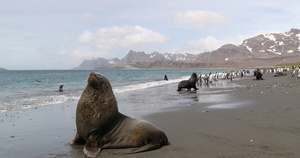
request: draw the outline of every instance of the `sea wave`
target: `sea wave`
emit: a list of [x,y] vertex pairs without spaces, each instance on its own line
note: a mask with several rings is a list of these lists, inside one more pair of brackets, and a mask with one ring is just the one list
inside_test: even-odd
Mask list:
[[65,103],[67,102],[74,101],[78,100],[80,96],[79,95],[65,94],[56,95],[52,95],[31,96],[25,96],[18,98],[11,98],[2,99],[0,105],[0,112],[5,112],[15,110],[19,110],[23,109],[34,108],[48,105],[55,104]]
[[158,86],[180,82],[181,80],[185,80],[189,78],[189,76],[183,76],[183,77],[176,79],[163,80],[157,81],[153,81],[142,83],[133,84],[124,86],[120,86],[113,88],[113,91],[116,93],[121,93],[131,91],[141,90],[144,89]]

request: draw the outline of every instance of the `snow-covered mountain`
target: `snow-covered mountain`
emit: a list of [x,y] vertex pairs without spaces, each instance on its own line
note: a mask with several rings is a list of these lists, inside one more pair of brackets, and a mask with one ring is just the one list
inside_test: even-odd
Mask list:
[[164,67],[162,68],[197,67],[220,67],[224,66],[229,67],[235,66],[239,67],[246,66],[271,66],[286,63],[294,63],[300,61],[300,29],[291,29],[290,31],[282,33],[270,33],[253,37],[245,40],[239,45],[227,44],[214,51],[196,54],[183,53],[163,53],[155,52],[148,54],[142,51],[140,52],[130,50],[125,57],[120,60],[116,58],[112,59],[98,58],[84,61],[77,69],[92,69],[103,66],[122,66],[126,65],[155,68]]
[[262,57],[269,56],[275,56],[289,54],[295,53],[299,53],[300,51],[299,43],[300,41],[300,30],[296,29],[292,29],[288,32],[282,33],[272,33],[263,35],[259,35],[255,37],[244,40],[241,46],[242,47],[246,47],[250,53],[251,52],[254,56]]
[[99,58],[94,58],[89,60],[85,60],[77,67],[73,69],[95,69],[96,67],[105,66],[109,67],[113,66],[119,62],[121,60],[117,58],[110,59],[102,58],[97,57]]
[[170,53],[164,53],[154,52],[150,54],[146,54],[145,52],[138,52],[131,50],[130,50],[126,56],[117,64],[119,65],[123,65],[129,62],[146,62],[165,61],[174,61],[189,62],[194,61],[194,60],[199,58],[201,54],[191,54],[187,53],[183,54],[179,53],[174,54]]
[[139,62],[140,63],[150,63],[158,61],[166,61],[191,62],[199,58],[200,54],[195,55],[187,53],[183,54],[179,53],[174,54],[170,53],[164,53],[154,52],[150,54],[146,54],[145,52],[139,52],[131,50],[130,50],[125,57],[120,60],[117,58],[110,59],[100,58],[96,58],[88,60],[84,60],[81,65],[73,69],[94,69],[98,67],[102,67],[106,66],[107,67],[118,66],[122,66]]
[[205,53],[198,59],[194,62],[206,63],[207,66],[270,66],[278,64],[287,63],[300,62],[300,30],[296,29],[291,29],[290,31],[283,33],[271,33],[263,35],[260,35],[244,40],[241,45],[233,45],[231,44],[225,45],[220,48],[216,50],[211,52]]

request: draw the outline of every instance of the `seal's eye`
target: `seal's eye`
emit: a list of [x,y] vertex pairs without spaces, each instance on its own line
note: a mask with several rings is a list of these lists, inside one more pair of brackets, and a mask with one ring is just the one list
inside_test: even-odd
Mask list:
[[101,90],[102,88],[103,83],[103,79],[98,77],[96,77],[95,87],[94,88],[98,90]]

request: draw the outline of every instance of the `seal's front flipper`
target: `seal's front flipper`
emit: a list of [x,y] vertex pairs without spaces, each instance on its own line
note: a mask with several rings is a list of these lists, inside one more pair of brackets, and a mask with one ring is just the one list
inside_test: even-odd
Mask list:
[[90,139],[90,137],[89,137],[86,142],[85,146],[84,147],[84,152],[88,157],[92,157],[94,158],[98,156],[101,151],[102,148],[98,146],[97,147],[97,142],[95,142]]
[[154,143],[150,144],[147,144],[138,148],[136,148],[132,149],[119,152],[118,152],[114,154],[119,154],[121,155],[126,154],[130,154],[142,152],[152,150],[157,149],[161,147],[161,144],[159,143]]
[[76,135],[74,139],[75,140],[73,140],[69,143],[72,145],[84,145],[85,143],[85,141],[77,132]]

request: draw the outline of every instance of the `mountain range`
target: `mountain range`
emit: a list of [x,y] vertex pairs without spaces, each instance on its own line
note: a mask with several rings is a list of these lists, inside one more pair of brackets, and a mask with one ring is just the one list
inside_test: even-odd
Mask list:
[[148,65],[152,63],[161,62],[176,62],[181,63],[179,62],[185,63],[192,62],[196,59],[197,59],[202,55],[200,54],[191,54],[187,53],[183,54],[179,53],[174,54],[170,53],[162,53],[154,52],[150,54],[146,54],[145,52],[139,52],[131,50],[130,50],[125,57],[120,60],[121,59],[115,58],[111,59],[101,58],[100,57],[91,59],[89,60],[85,60],[77,67],[73,69],[93,69],[101,67],[103,68],[114,67],[114,66],[120,68],[120,67],[133,68],[148,68],[147,64]]
[[291,29],[290,31],[282,33],[271,33],[258,35],[254,37],[246,39],[239,45],[227,44],[222,46],[218,49],[213,51],[196,54],[191,54],[187,53],[183,54],[179,53],[171,54],[173,53],[164,53],[154,52],[150,54],[146,54],[145,52],[138,52],[130,50],[125,57],[121,59],[115,58],[112,59],[98,58],[88,60],[84,60],[82,64],[74,69],[93,69],[101,67],[119,67],[142,68],[189,68],[212,67],[247,67],[270,66],[287,63],[295,63],[300,61],[300,29]]

